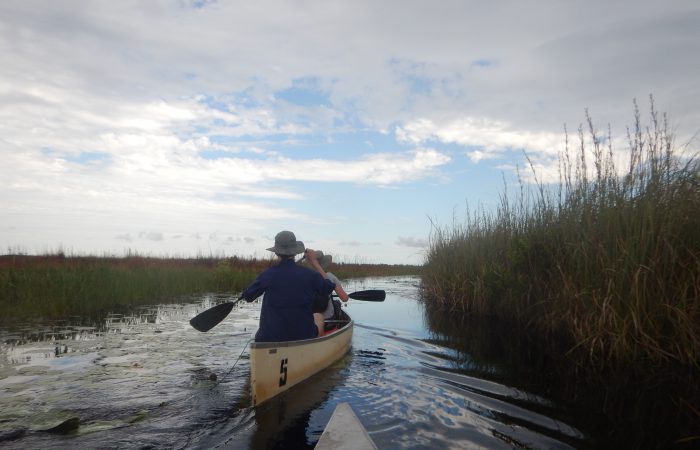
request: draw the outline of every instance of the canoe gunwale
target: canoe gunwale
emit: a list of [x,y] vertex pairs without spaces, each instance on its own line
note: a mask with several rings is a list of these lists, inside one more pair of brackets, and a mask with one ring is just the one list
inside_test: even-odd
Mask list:
[[320,342],[337,337],[349,331],[353,325],[353,320],[349,319],[342,328],[326,335],[309,339],[293,341],[271,342],[251,342],[250,347],[254,349],[276,348],[285,347],[290,347],[313,344],[313,343]]

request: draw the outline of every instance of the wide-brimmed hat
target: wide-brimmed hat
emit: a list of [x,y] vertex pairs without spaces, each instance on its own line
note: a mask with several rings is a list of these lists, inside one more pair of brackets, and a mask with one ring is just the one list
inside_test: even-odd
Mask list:
[[318,261],[323,270],[326,271],[329,267],[332,262],[332,256],[330,255],[326,255],[321,251],[316,251],[315,254],[316,254],[316,258]]
[[[324,255],[323,251],[317,250],[316,249],[315,254],[316,258],[320,265],[325,272],[329,267],[332,262],[332,255]],[[309,262],[307,257],[305,258],[302,264],[310,268],[313,268]]]
[[297,241],[293,232],[289,231],[280,231],[275,237],[275,245],[267,250],[280,255],[291,256],[305,252],[305,247],[302,241]]

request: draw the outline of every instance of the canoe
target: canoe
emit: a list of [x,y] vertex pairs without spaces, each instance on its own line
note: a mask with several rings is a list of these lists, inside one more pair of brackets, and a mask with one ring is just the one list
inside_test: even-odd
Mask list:
[[329,422],[325,428],[322,435],[315,447],[315,450],[376,450],[378,449],[348,403],[340,403],[335,409]]
[[353,330],[353,321],[342,309],[340,320],[328,324],[338,328],[319,337],[306,340],[282,342],[251,343],[250,348],[251,380],[252,405],[257,406],[269,399],[283,392],[327,367],[342,357],[349,351]]

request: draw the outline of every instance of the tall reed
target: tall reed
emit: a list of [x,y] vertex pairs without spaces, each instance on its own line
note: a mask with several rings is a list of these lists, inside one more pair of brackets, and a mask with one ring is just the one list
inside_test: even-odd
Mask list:
[[171,301],[185,295],[201,292],[218,292],[239,290],[253,279],[260,264],[232,266],[229,260],[216,261],[204,258],[192,259],[162,259],[135,257],[119,258],[68,257],[59,255],[38,257],[18,256],[4,256],[0,261],[0,322],[29,317],[63,318],[69,315],[90,315],[133,305]]
[[467,220],[444,228],[434,224],[422,283],[428,306],[466,313],[490,314],[517,320],[545,331],[564,331],[573,339],[575,352],[584,352],[598,362],[625,361],[671,362],[700,366],[700,166],[696,157],[677,152],[665,117],[656,112],[652,98],[649,125],[642,125],[636,101],[634,127],[628,131],[629,159],[624,170],[616,166],[611,135],[600,137],[586,112],[586,125],[578,128],[578,149],[572,149],[568,142],[559,157],[559,185],[548,185],[538,181],[532,188],[521,181],[519,194],[511,198],[505,190],[495,212],[479,211],[467,214]]
[[[188,295],[207,292],[221,293],[225,292],[234,293],[243,289],[261,272],[274,263],[274,259],[230,258],[200,257],[196,258],[156,258],[131,255],[123,258],[116,257],[66,256],[62,252],[54,255],[33,256],[23,255],[0,255],[0,324],[14,320],[34,317],[53,318],[64,318],[70,315],[86,315],[97,314],[137,305],[174,301]],[[332,269],[340,278],[418,273],[417,266],[398,265],[345,264],[340,262]]]

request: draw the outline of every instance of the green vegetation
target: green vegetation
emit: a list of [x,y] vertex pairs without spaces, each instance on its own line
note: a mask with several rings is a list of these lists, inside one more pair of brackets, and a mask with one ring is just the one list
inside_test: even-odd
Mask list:
[[342,263],[341,263],[334,263],[329,270],[340,279],[357,278],[383,276],[420,275],[423,266],[407,265],[401,264],[397,265],[379,264]]
[[580,352],[601,365],[614,362],[667,363],[700,366],[700,164],[695,156],[677,155],[665,116],[660,118],[651,102],[650,126],[643,126],[635,103],[635,126],[628,134],[630,153],[624,174],[616,167],[610,132],[604,140],[596,132],[588,114],[586,128],[579,127],[579,149],[571,151],[568,144],[559,158],[559,185],[551,186],[538,181],[535,189],[527,189],[521,180],[521,191],[513,201],[505,191],[497,211],[469,214],[466,223],[443,228],[435,226],[423,275],[425,301],[428,307],[463,313],[491,315],[513,320],[544,332],[567,336],[573,343],[572,354]]
[[[135,256],[118,257],[69,256],[60,253],[43,256],[11,255],[0,256],[0,323],[22,318],[40,317],[57,319],[75,315],[89,315],[117,311],[131,306],[176,301],[187,295],[207,292],[218,293],[235,293],[246,287],[259,273],[272,264],[273,260],[261,260],[238,258],[155,258]],[[419,268],[414,266],[399,266],[359,264],[336,264],[333,270],[340,278],[418,273]]]
[[18,318],[36,317],[63,318],[72,315],[88,315],[117,310],[128,306],[174,300],[184,295],[201,292],[218,292],[239,290],[252,280],[263,264],[253,261],[238,261],[234,263],[228,261],[203,258],[193,259],[160,259],[141,257],[111,258],[85,257],[66,257],[60,254],[51,256],[0,256],[0,315],[3,321]]

